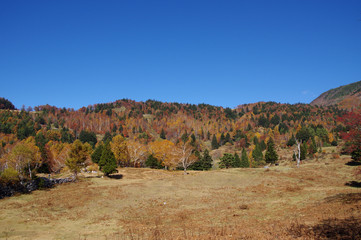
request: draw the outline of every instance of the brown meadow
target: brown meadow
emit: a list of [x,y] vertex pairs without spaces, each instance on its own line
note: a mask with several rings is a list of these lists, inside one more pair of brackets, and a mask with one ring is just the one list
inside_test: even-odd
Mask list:
[[181,172],[160,170],[128,168],[119,169],[120,179],[87,176],[76,183],[64,184],[49,190],[39,190],[27,195],[21,195],[0,200],[0,238],[7,239],[329,239],[355,239],[361,236],[361,189],[344,185],[354,179],[353,172],[355,168],[344,164],[351,160],[345,156],[333,158],[331,153],[325,155],[323,159],[305,161],[298,170],[291,161],[283,161],[281,165],[265,169],[228,169],[203,172],[191,171],[189,175],[185,175]]

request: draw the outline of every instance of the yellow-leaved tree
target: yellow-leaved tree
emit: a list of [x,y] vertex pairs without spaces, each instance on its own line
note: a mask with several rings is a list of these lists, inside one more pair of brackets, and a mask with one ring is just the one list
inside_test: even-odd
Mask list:
[[92,151],[92,146],[88,143],[84,143],[84,144],[79,140],[77,139],[71,146],[68,155],[68,157],[65,162],[66,165],[74,174],[76,178],[77,174],[80,170],[82,168],[86,167],[86,160],[90,158],[90,155]]
[[130,158],[127,143],[124,137],[120,135],[116,135],[112,140],[110,143],[111,147],[111,149],[117,161],[117,165],[120,166],[129,166],[130,164]]
[[152,153],[157,159],[161,161],[162,165],[166,167],[166,168],[175,167],[177,162],[176,159],[177,158],[176,153],[176,147],[174,143],[168,140],[157,140],[159,141],[152,142],[150,145],[150,150]]
[[36,170],[41,164],[41,154],[38,147],[36,145],[34,137],[31,136],[24,140],[18,143],[13,149],[10,155],[10,158],[12,165],[15,165],[15,169],[20,173],[28,174],[31,179],[33,175],[32,171],[36,171]]

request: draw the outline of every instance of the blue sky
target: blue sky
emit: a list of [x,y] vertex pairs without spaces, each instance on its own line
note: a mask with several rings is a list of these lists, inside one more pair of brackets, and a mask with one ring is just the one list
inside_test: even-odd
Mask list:
[[361,0],[338,1],[326,0],[277,0],[199,1],[195,0],[163,1],[69,1],[5,0],[0,2],[0,96],[11,100],[18,109],[23,105],[32,106],[47,104],[75,109],[97,103],[109,102],[124,98],[140,101],[151,99],[170,102],[193,103],[206,103],[219,106],[234,107],[240,104],[261,101],[274,101],[284,103],[308,103],[326,90],[361,80]]

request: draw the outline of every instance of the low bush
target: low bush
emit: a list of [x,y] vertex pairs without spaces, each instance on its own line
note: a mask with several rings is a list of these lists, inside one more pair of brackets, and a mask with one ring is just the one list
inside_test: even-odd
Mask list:
[[4,184],[14,184],[19,182],[20,181],[19,174],[15,169],[10,167],[10,168],[5,169],[1,174],[0,177],[0,182]]

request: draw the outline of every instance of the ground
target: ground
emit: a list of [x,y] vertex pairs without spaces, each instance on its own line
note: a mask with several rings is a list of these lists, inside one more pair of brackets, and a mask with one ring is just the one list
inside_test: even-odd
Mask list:
[[78,182],[61,185],[49,190],[39,190],[30,194],[20,195],[0,200],[0,238],[5,239],[298,239],[320,239],[329,237],[335,239],[354,239],[360,236],[361,222],[361,188],[345,185],[355,178],[353,174],[355,167],[346,164],[351,158],[344,156],[339,157],[331,153],[322,159],[305,161],[298,169],[293,162],[284,162],[279,166],[274,166],[267,169],[227,169],[202,172],[190,171],[188,176],[179,171],[172,171],[128,168],[120,169],[118,178],[101,178],[88,176]]

